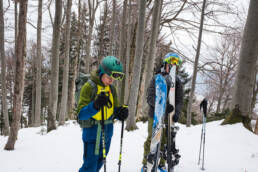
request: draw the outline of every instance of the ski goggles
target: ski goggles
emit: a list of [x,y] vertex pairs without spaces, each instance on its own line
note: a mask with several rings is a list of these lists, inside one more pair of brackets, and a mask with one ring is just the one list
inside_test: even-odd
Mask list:
[[177,57],[169,56],[171,57],[168,57],[162,61],[169,64],[174,64],[178,66],[180,66],[182,64],[182,60]]
[[117,80],[122,81],[124,77],[125,74],[121,72],[113,71],[112,70],[110,77],[114,79],[115,80]]

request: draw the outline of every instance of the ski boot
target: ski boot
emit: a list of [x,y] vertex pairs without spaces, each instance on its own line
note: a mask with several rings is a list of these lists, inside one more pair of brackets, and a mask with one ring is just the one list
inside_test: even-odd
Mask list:
[[164,165],[159,165],[158,168],[158,172],[167,172],[166,166]]
[[149,153],[147,157],[147,159],[146,172],[147,172],[147,169],[152,169],[154,162],[154,154]]
[[143,165],[142,169],[141,167],[141,172],[147,172],[147,166],[145,165]]

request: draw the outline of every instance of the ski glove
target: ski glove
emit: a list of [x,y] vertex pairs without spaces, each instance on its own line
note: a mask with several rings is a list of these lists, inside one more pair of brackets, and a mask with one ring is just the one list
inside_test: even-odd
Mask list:
[[168,103],[166,109],[167,114],[171,113],[174,109],[174,106]]
[[175,122],[178,122],[179,118],[179,114],[175,113],[172,119],[174,123]]
[[102,94],[99,94],[93,104],[93,105],[96,110],[100,110],[103,106],[107,106],[109,101],[108,95],[107,97],[104,93],[100,93]]
[[115,118],[121,121],[123,121],[127,119],[128,115],[128,108],[123,106],[121,106],[116,109]]

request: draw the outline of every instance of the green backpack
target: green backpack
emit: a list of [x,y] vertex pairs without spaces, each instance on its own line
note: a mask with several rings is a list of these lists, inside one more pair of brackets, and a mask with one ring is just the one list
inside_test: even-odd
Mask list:
[[[80,72],[75,82],[75,103],[77,107],[79,101],[81,88],[82,88],[85,83],[89,80],[90,80],[89,77],[90,79],[90,74],[80,73],[82,72]],[[96,85],[93,81],[92,83],[94,83],[93,87],[96,87]]]

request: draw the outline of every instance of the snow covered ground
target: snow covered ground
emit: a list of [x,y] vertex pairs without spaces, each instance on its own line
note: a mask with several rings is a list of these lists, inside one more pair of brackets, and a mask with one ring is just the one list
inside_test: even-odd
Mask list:
[[[7,137],[0,136],[0,172],[77,172],[82,163],[82,151],[81,130],[77,124],[69,121],[66,126],[60,127],[57,130],[44,135],[40,134],[41,127],[24,129],[20,130],[14,151],[7,151],[3,150]],[[244,129],[241,124],[220,126],[221,121],[213,122],[207,124],[206,137],[205,168],[205,172],[258,172],[258,136],[251,133]],[[182,157],[178,166],[176,166],[176,172],[200,172],[200,166],[197,165],[200,142],[201,130],[201,125],[195,126],[188,128],[180,124],[180,129],[177,136],[177,146],[179,147]],[[132,132],[125,132],[124,137],[123,153],[122,158],[122,172],[135,172],[140,171],[143,152],[143,144],[147,135],[147,123],[136,123],[139,129]],[[117,165],[119,153],[120,137],[121,123],[116,123],[110,152],[107,158],[107,172],[114,172],[118,171],[118,165]]]

